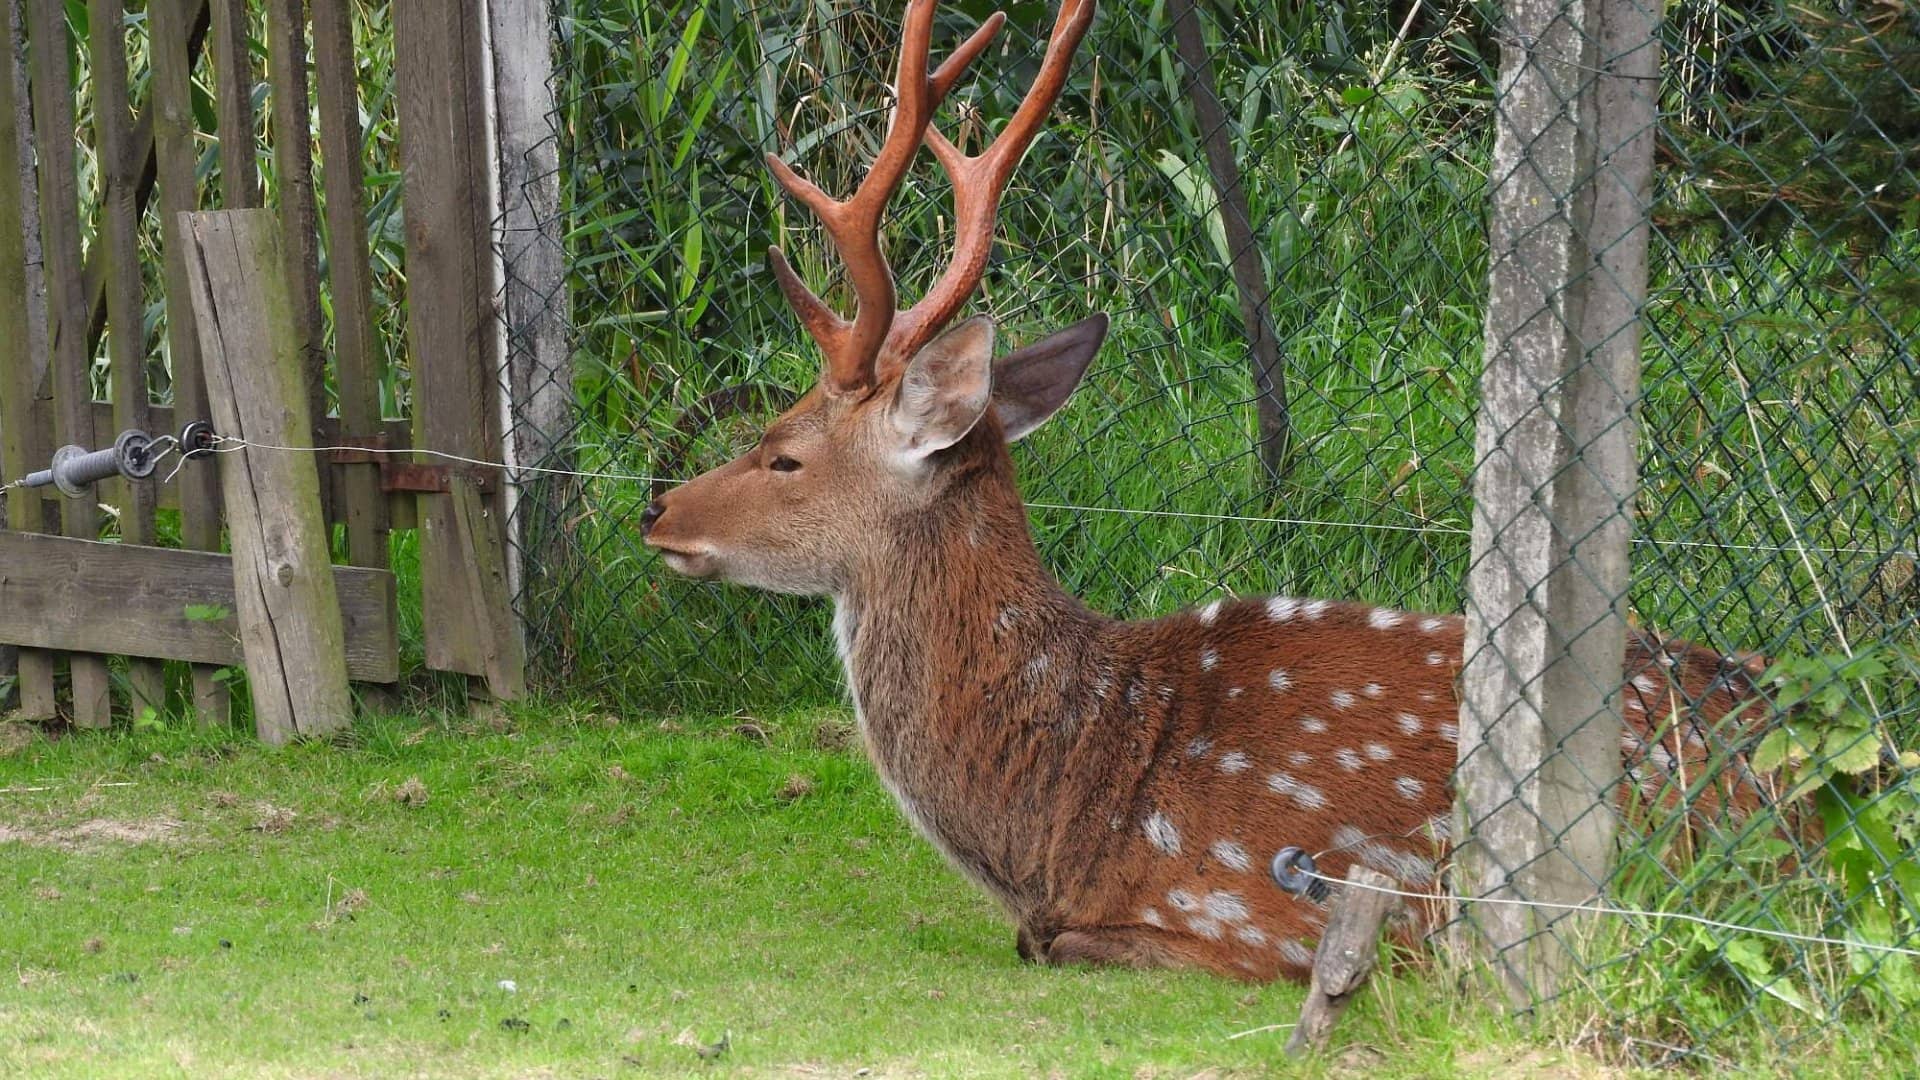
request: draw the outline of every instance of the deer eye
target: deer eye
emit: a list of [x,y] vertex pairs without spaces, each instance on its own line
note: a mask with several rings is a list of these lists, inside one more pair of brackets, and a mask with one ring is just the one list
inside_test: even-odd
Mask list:
[[768,463],[768,468],[774,472],[787,473],[795,472],[801,469],[801,463],[795,459],[784,455],[777,455]]

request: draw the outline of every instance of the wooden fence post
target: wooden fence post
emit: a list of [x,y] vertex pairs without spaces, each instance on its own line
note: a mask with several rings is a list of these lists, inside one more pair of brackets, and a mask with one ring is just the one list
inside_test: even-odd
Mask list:
[[[393,7],[402,160],[405,178],[409,337],[413,355],[415,448],[490,461],[504,460],[499,425],[498,347],[488,186],[493,166],[485,106],[482,5],[404,0]],[[434,493],[420,496],[422,598],[427,666],[486,678],[473,688],[477,699],[520,696],[521,679],[497,680],[489,674],[524,667],[524,654],[514,611],[496,602],[500,593],[474,589],[475,560],[485,559],[474,528],[497,534],[503,514],[484,514],[464,529],[452,494]]]
[[[64,0],[26,0],[31,56],[34,127],[37,132],[55,134],[37,139],[40,213],[49,304],[48,330],[51,378],[55,399],[55,435],[58,443],[96,447],[89,362],[86,347],[88,320],[83,282],[75,143],[61,134],[75,130],[73,83],[68,61],[70,41]],[[73,723],[84,728],[107,727],[111,721],[111,686],[105,657],[75,653],[69,658]],[[97,539],[101,517],[97,503],[89,499],[63,499],[60,508],[63,530],[70,538]]]
[[[1658,66],[1657,9],[1640,0],[1506,0],[1492,170],[1491,266],[1477,460],[1457,783],[1460,833],[1455,882],[1463,895],[1578,904],[1593,898],[1607,878],[1614,819],[1612,792],[1621,772],[1617,694],[1624,650],[1631,521],[1636,481],[1632,408],[1638,395],[1639,320],[1646,293],[1647,217]],[[1551,994],[1569,962],[1566,915],[1518,906],[1466,903],[1460,926],[1487,946],[1508,992],[1522,1005]]]
[[[127,59],[124,0],[90,0],[88,42],[94,98],[92,124],[100,173],[99,188],[103,226],[94,244],[101,258],[106,303],[114,431],[151,428],[142,272],[138,247],[139,212],[136,196],[141,165],[136,159]],[[146,546],[154,541],[156,483],[150,480],[113,482],[108,498],[118,494],[120,534],[126,543]],[[166,708],[167,687],[163,665],[150,659],[128,658],[125,669],[132,713],[149,709],[157,714]]]
[[[330,558],[314,454],[248,449],[219,457],[233,553],[237,610],[259,737],[279,745],[298,735],[323,735],[348,725],[352,713],[342,620]],[[192,297],[217,431],[229,437],[282,447],[311,448],[313,435],[307,398],[307,354],[273,211],[246,210],[183,214],[176,223],[188,259]]]
[[[0,335],[0,474],[9,480],[44,465],[48,453],[35,404],[40,359],[45,356],[44,290],[28,266],[39,263],[31,149],[31,121],[24,69],[24,41],[17,0],[0,0],[0,326],[21,328]],[[22,648],[14,656],[12,673],[18,677],[19,717],[44,721],[56,715],[53,653]],[[22,531],[39,530],[46,519],[39,493],[18,488],[7,494],[0,526]]]
[[[197,209],[195,129],[191,93],[194,52],[187,4],[164,2],[149,6],[151,102],[161,223],[178,221],[178,215]],[[178,424],[210,417],[209,403],[192,306],[184,240],[175,229],[160,230],[175,418]],[[177,476],[183,547],[216,552],[221,547],[222,520],[217,470],[189,468]],[[191,673],[192,710],[200,725],[220,727],[230,722],[230,693],[212,665],[193,665]]]

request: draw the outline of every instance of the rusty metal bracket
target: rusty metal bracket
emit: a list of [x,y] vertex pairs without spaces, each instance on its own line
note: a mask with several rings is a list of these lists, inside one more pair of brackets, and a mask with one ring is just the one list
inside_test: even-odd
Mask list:
[[386,434],[367,437],[342,437],[328,451],[328,461],[334,464],[373,464],[379,466],[382,492],[391,493],[448,493],[457,481],[471,482],[482,493],[491,493],[497,485],[491,470],[472,466],[449,464],[424,464],[398,460],[391,448],[391,441]]
[[454,483],[462,481],[470,482],[482,493],[491,493],[496,485],[489,471],[467,466],[440,464],[420,464],[390,461],[381,462],[381,489],[387,492],[444,493],[452,491]]

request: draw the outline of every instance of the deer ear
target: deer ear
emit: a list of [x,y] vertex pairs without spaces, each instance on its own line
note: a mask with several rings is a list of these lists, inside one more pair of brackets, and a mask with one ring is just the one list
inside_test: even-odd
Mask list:
[[891,424],[902,439],[902,454],[910,460],[917,460],[959,442],[983,416],[991,401],[993,323],[988,316],[976,316],[954,327],[923,348],[910,362],[897,385],[890,411]]
[[1097,314],[1039,341],[1009,353],[993,364],[992,385],[993,406],[1004,430],[1006,441],[1011,444],[1037,428],[1062,407],[1077,387],[1108,332],[1109,320],[1105,314]]

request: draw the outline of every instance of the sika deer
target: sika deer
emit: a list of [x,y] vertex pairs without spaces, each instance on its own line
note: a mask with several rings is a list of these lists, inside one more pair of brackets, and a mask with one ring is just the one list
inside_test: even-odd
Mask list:
[[[1317,599],[1232,600],[1144,622],[1117,622],[1091,611],[1055,584],[1032,543],[1007,447],[1063,407],[1106,335],[1103,315],[993,360],[994,324],[978,316],[945,331],[983,276],[1000,194],[1066,81],[1071,57],[1093,18],[1094,0],[1064,0],[1035,84],[1006,128],[979,156],[966,156],[931,125],[935,109],[1003,21],[996,14],[928,77],[933,0],[912,0],[907,8],[891,129],[856,195],[837,203],[772,156],[768,164],[785,188],[820,216],[846,263],[858,310],[844,320],[802,283],[776,247],[770,258],[782,289],[825,356],[820,384],[770,426],[752,452],[664,494],[644,515],[645,540],[679,573],[833,599],[835,633],[868,750],[882,779],[919,831],[1013,915],[1022,956],[1054,963],[1190,965],[1253,980],[1306,973],[1323,914],[1314,896],[1284,892],[1267,876],[1270,859],[1285,846],[1320,852],[1319,871],[1339,877],[1354,860],[1381,868],[1414,889],[1433,887],[1448,842],[1462,620]],[[1653,793],[1686,762],[1697,778],[1713,756],[1710,738],[1668,736],[1666,694],[1715,721],[1734,709],[1741,670],[1702,650],[1638,641],[1626,659],[1627,764]],[[952,265],[924,300],[900,313],[879,233],[882,211],[924,141],[954,180],[957,249]],[[1701,814],[1755,799],[1749,784],[1689,794]]]

